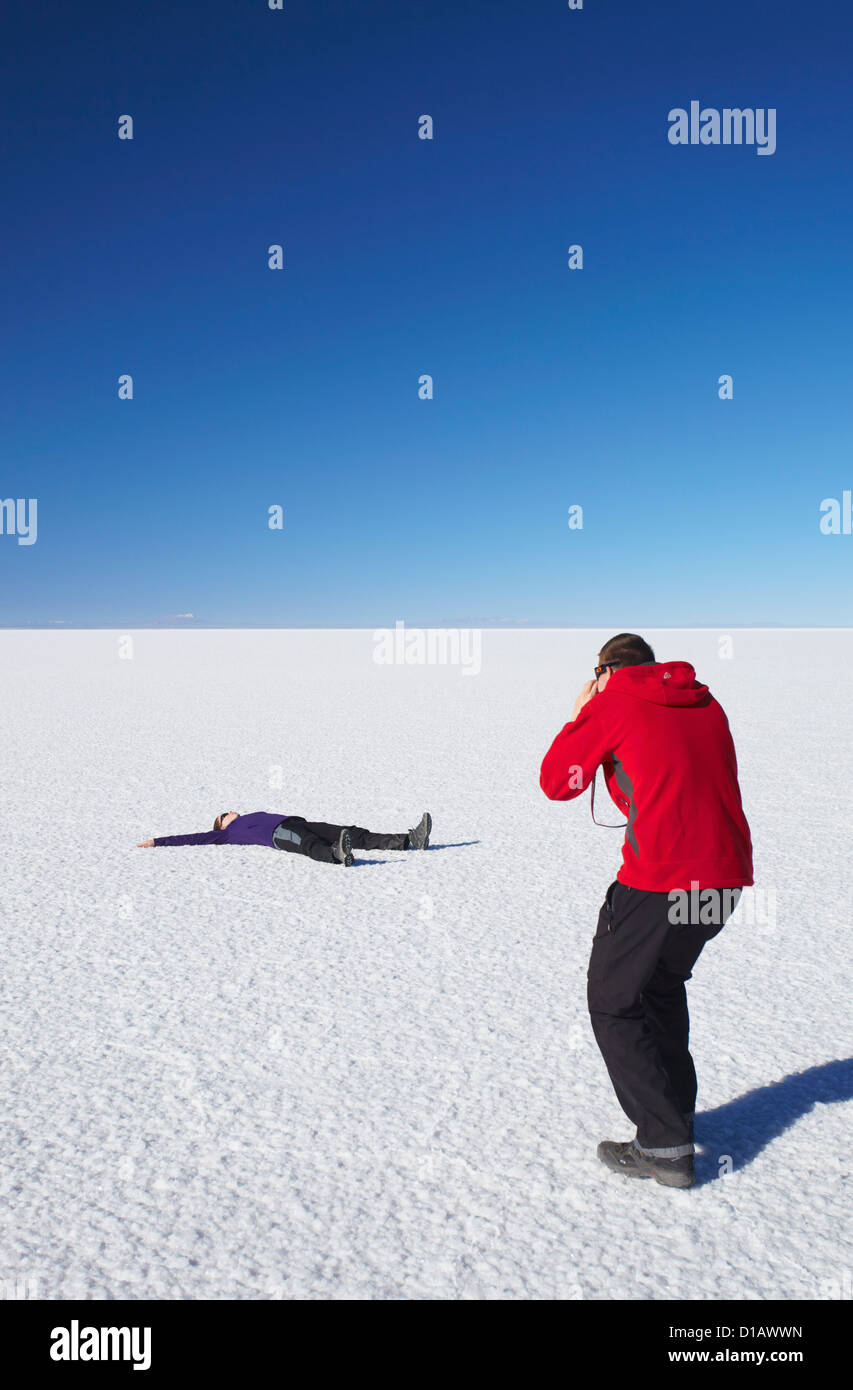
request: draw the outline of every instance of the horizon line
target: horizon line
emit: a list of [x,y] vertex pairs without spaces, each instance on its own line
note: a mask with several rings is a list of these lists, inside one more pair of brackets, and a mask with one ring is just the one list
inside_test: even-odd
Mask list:
[[[386,624],[358,624],[344,625],[304,624],[297,625],[233,624],[229,625],[201,624],[192,625],[144,621],[122,625],[113,623],[67,624],[60,622],[17,624],[0,624],[1,632],[26,631],[76,632],[87,631],[185,631],[206,632],[253,631],[394,631]],[[642,623],[637,626],[647,631],[718,631],[722,630],[757,631],[853,631],[853,626],[825,624],[791,625],[780,623],[688,623],[664,624]],[[604,624],[586,625],[515,622],[501,623],[450,623],[446,621],[432,624],[404,623],[411,630],[451,630],[464,626],[471,628],[483,627],[493,631],[600,631]]]

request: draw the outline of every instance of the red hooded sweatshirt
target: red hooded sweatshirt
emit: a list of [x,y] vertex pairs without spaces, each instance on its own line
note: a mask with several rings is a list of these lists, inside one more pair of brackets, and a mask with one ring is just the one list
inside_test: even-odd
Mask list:
[[619,881],[639,889],[665,892],[676,889],[748,886],[754,882],[750,831],[742,809],[734,747],[725,713],[687,661],[624,666],[613,671],[603,691],[594,695],[556,737],[541,766],[540,786],[551,800],[570,800],[584,792],[601,764],[611,799],[628,818]]

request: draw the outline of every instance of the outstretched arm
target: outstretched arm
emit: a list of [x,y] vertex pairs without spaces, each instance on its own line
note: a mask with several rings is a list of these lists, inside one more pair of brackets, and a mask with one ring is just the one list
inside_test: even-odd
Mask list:
[[226,831],[210,831],[174,836],[159,837],[140,843],[135,847],[173,846],[223,843],[227,841]]

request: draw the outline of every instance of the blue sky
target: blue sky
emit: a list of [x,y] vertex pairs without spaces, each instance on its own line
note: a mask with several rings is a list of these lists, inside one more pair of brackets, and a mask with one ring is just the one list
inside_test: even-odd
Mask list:
[[[7,18],[2,66],[4,145],[2,452],[0,497],[38,498],[38,541],[29,547],[0,534],[0,624],[132,625],[188,612],[206,624],[373,626],[501,621],[596,626],[849,624],[853,536],[820,534],[819,502],[852,487],[851,347],[850,11],[828,1],[724,0],[714,6],[589,0],[576,12],[561,0],[296,2],[271,12],[262,0],[69,6],[51,1]],[[696,99],[705,107],[776,108],[777,152],[761,157],[753,146],[670,146],[667,113]],[[284,245],[285,269],[267,269],[270,244]],[[569,245],[583,245],[584,270],[567,270]],[[117,139],[118,117],[133,115],[134,140]],[[121,374],[133,374],[134,400],[117,399]],[[733,376],[733,400],[717,399],[720,374]],[[434,117],[434,140],[417,139],[422,114]],[[418,399],[421,374],[433,375],[434,400]],[[281,532],[266,525],[270,505],[285,508]],[[583,506],[583,530],[568,529],[571,505]]]

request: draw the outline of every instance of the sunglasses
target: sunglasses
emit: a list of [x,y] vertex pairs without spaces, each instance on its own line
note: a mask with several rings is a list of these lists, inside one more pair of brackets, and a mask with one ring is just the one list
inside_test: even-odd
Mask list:
[[229,812],[221,813],[218,818],[219,823],[219,827],[222,828],[222,825]]
[[595,678],[599,679],[604,672],[608,670],[617,669],[620,663],[606,663],[606,664],[595,667]]

